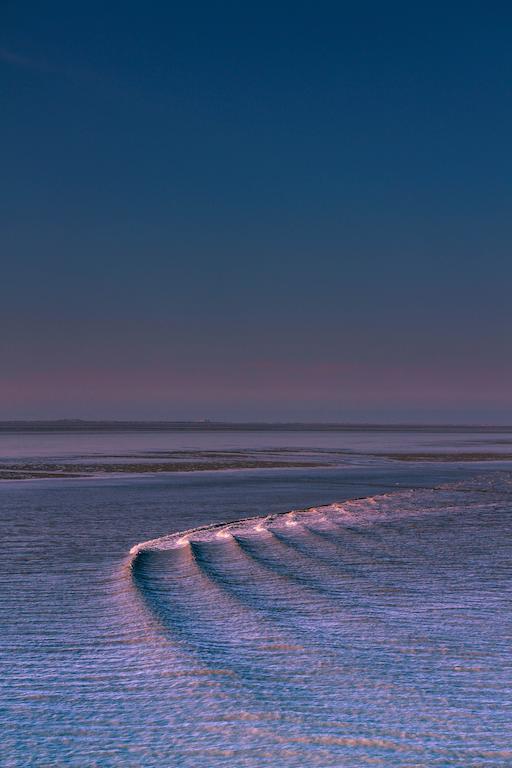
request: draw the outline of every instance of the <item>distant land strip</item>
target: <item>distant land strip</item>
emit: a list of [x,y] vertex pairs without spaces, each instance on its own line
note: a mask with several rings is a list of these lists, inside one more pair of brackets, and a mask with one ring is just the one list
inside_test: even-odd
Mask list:
[[300,431],[323,432],[413,432],[435,433],[445,432],[460,433],[483,432],[502,434],[512,432],[512,426],[477,424],[479,425],[403,423],[370,423],[280,422],[235,422],[203,420],[199,421],[140,421],[63,419],[61,420],[12,420],[0,421],[0,433],[74,432],[153,432],[208,431],[259,432],[284,431],[289,432]]

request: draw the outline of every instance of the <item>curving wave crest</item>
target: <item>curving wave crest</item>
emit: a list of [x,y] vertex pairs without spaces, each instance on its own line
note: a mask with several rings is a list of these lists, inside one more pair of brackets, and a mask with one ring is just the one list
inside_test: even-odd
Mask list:
[[[403,490],[302,509],[275,514],[256,516],[230,522],[205,525],[173,533],[134,545],[130,550],[130,555],[135,556],[143,552],[173,550],[195,543],[221,541],[239,537],[255,537],[286,531],[291,528],[305,531],[317,528],[334,530],[355,524],[364,526],[396,520],[417,517],[461,511],[469,504],[482,504],[482,492],[486,490],[479,487],[446,487],[415,490]],[[497,492],[497,488],[487,489]]]
[[[429,489],[408,490],[190,529],[140,543],[131,548],[131,574],[136,590],[177,653],[190,660],[190,667],[201,671],[205,685],[195,736],[212,744],[225,743],[228,723],[238,722],[251,755],[239,756],[237,765],[255,765],[265,749],[271,761],[287,755],[291,764],[363,766],[368,758],[384,765],[482,764],[499,765],[508,748],[500,719],[507,706],[504,664],[509,658],[510,577],[511,545],[509,517],[511,482],[494,477],[492,483],[476,482]],[[179,694],[186,712],[194,712],[199,689],[195,683]],[[492,717],[487,702],[491,695],[495,703]],[[443,733],[439,735],[440,711],[443,718]],[[438,733],[434,747],[431,733]]]

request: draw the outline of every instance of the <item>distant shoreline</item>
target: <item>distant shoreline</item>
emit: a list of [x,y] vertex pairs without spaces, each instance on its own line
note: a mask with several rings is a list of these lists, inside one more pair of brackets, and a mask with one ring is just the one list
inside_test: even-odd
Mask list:
[[45,433],[62,432],[66,433],[89,432],[174,432],[185,431],[216,432],[220,431],[233,432],[274,432],[278,431],[291,432],[300,431],[315,432],[419,432],[431,433],[448,432],[459,433],[478,432],[507,433],[512,432],[512,425],[460,424],[388,423],[354,422],[339,423],[319,422],[238,422],[216,421],[159,421],[95,420],[65,419],[63,420],[10,420],[0,421],[0,433]]

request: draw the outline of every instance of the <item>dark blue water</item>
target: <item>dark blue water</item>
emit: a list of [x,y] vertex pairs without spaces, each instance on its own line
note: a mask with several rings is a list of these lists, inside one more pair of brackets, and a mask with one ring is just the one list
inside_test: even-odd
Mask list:
[[195,473],[142,478],[8,482],[0,486],[2,541],[0,609],[0,692],[1,764],[7,766],[151,766],[404,766],[512,766],[511,713],[512,652],[511,565],[511,476],[504,465],[401,464],[373,461],[339,468]]

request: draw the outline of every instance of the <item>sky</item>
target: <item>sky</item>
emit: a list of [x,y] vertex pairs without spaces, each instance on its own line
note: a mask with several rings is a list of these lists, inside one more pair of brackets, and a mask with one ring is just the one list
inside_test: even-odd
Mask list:
[[505,3],[315,2],[133,2],[2,0],[0,7],[0,418],[92,418],[350,421],[411,421],[512,423],[512,215],[512,8]]

